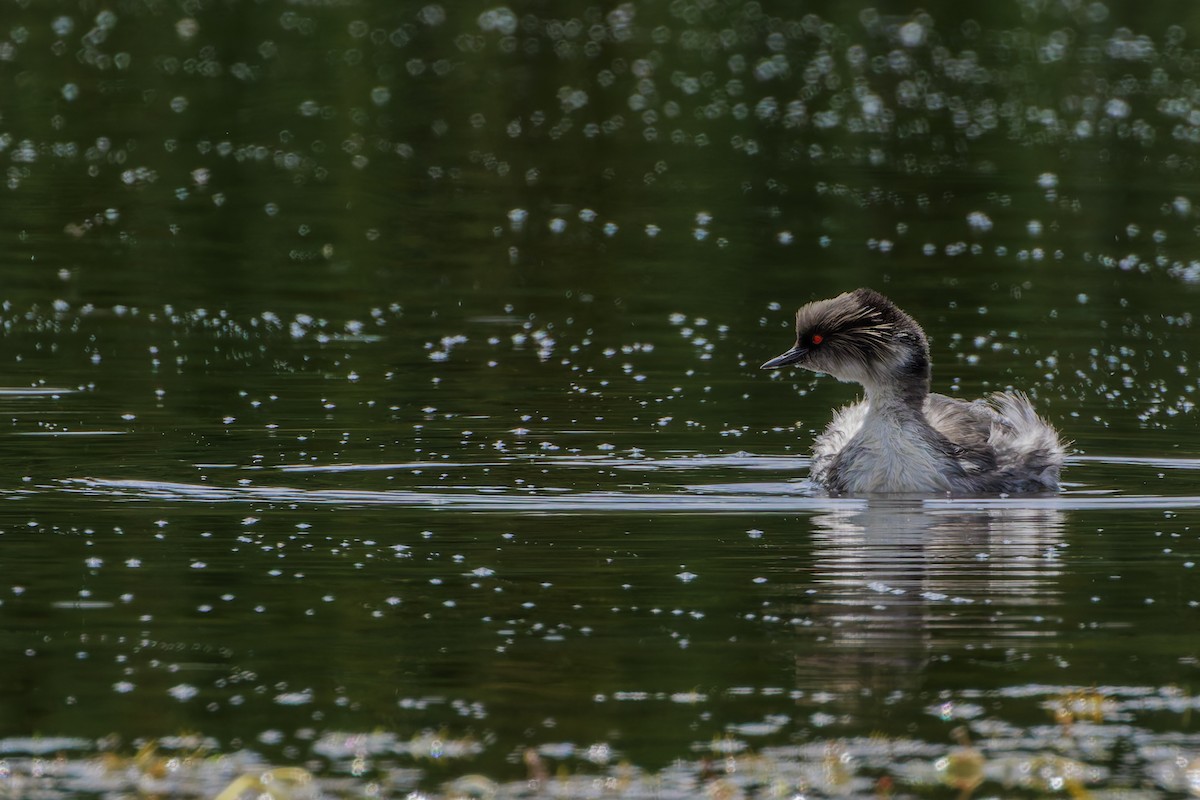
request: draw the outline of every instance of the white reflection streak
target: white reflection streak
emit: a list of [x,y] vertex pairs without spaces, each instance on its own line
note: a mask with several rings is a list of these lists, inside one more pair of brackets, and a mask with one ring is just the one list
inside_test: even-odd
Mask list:
[[[324,505],[421,507],[521,513],[593,513],[609,511],[656,511],[664,513],[784,513],[829,512],[826,525],[869,508],[866,498],[832,497],[809,493],[791,482],[722,484],[652,492],[601,491],[579,492],[570,488],[540,487],[534,489],[502,486],[430,490],[394,490],[308,489],[280,486],[222,486],[176,482],[90,478],[63,479],[36,489],[142,501],[167,501],[225,503],[258,502]],[[1068,511],[1116,508],[1125,509],[1200,509],[1200,496],[1108,496],[1065,494],[1052,496],[996,498],[925,498],[905,501],[914,509],[923,509],[922,514],[993,519],[996,524],[1018,511],[1030,512],[1036,518]],[[31,493],[30,488],[0,492],[0,496],[24,496]],[[869,506],[876,508],[887,501],[874,499]]]

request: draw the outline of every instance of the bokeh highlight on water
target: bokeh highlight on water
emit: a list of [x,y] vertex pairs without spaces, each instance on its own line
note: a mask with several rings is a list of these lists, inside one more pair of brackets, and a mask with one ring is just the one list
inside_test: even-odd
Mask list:
[[[8,677],[0,694],[0,782],[13,795],[184,794],[681,797],[1050,794],[1173,797],[1200,794],[1198,659],[1196,341],[1200,14],[1188,5],[1057,1],[895,6],[643,0],[623,3],[11,3],[0,11],[0,115],[3,407],[9,419],[0,539],[0,610]],[[811,375],[759,373],[755,366],[787,345],[794,307],[863,284],[885,291],[920,320],[933,340],[935,390],[960,396],[1021,387],[1075,445],[1062,495],[1033,498],[827,498],[803,482],[811,436],[855,390]]]

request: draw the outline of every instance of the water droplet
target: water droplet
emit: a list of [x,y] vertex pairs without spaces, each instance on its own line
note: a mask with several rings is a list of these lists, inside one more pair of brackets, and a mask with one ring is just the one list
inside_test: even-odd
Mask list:
[[919,22],[911,21],[901,26],[897,32],[900,43],[906,47],[913,48],[920,46],[925,41],[926,33],[924,28]]
[[982,233],[990,232],[993,228],[993,223],[990,217],[982,211],[972,211],[967,216],[967,221],[972,230]]

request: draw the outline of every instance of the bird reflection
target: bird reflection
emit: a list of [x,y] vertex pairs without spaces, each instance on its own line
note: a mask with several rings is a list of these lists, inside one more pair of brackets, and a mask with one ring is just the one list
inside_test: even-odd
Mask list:
[[918,500],[872,499],[867,505],[829,511],[813,518],[813,567],[811,588],[803,609],[814,628],[823,632],[820,648],[797,658],[800,671],[814,670],[828,688],[830,675],[842,676],[843,689],[905,689],[916,685],[929,662],[971,652],[983,659],[1002,659],[1006,650],[1056,631],[1046,612],[1059,604],[1060,549],[1063,545],[1063,513],[1053,509],[997,506],[985,509],[931,508]]

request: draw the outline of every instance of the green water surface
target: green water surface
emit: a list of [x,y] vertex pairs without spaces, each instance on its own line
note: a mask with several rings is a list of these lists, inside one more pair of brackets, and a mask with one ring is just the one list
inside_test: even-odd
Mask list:
[[[1200,13],[1189,3],[802,4],[724,0],[416,3],[94,2],[9,2],[0,9],[0,357],[0,415],[9,420],[0,455],[0,784],[12,795],[91,796],[140,790],[212,797],[240,774],[301,766],[326,795],[732,797],[1051,794],[1180,797],[1200,792],[1200,507],[1194,312],[1200,302]],[[962,397],[1019,387],[1073,444],[1062,495],[1036,498],[829,499],[803,481],[811,438],[858,387],[756,366],[789,346],[796,305],[866,284],[886,293],[923,323],[932,340],[935,390]]]

